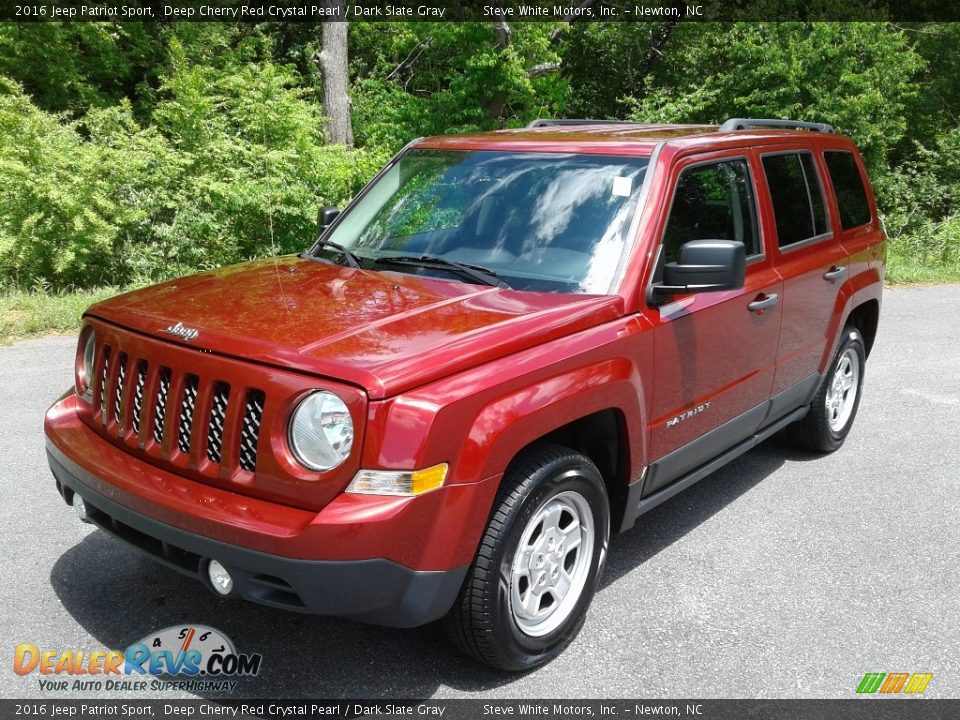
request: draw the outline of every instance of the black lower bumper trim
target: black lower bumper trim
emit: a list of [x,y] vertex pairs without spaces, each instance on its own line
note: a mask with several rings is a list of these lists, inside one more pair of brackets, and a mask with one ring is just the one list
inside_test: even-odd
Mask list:
[[272,555],[215,540],[179,529],[140,514],[90,489],[80,476],[86,472],[67,458],[58,458],[48,450],[48,459],[60,492],[69,503],[77,492],[83,497],[89,520],[111,535],[136,547],[164,565],[196,578],[213,591],[207,578],[206,567],[210,559],[217,559],[230,573],[235,585],[231,595],[269,606],[296,611],[348,618],[390,627],[415,627],[442,617],[453,604],[467,571],[467,566],[445,571],[417,571],[383,558],[352,561],[314,561]]

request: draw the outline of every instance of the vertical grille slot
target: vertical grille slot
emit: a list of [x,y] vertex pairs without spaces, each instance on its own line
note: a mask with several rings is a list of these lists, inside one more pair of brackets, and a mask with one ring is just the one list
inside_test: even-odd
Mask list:
[[140,434],[141,424],[143,404],[143,396],[146,380],[148,366],[146,360],[140,360],[137,365],[137,375],[134,389],[133,402],[133,409],[131,423],[134,433]]
[[119,424],[119,432],[123,432],[122,423],[122,396],[125,380],[128,356],[124,353],[118,354],[118,372],[116,384],[113,395],[113,416],[115,421]]
[[108,386],[111,350],[107,345],[103,352],[103,362],[101,370],[100,387],[100,398],[101,420],[103,424],[106,424],[108,399]]
[[171,378],[171,372],[169,368],[165,367],[159,367],[159,378],[154,416],[153,429],[153,435],[155,442],[159,444],[163,442],[164,422],[166,406],[168,397]]
[[242,423],[239,452],[239,464],[242,469],[252,473],[256,468],[259,436],[265,396],[261,390],[252,390],[247,393]]
[[180,412],[178,435],[178,446],[181,452],[188,453],[190,449],[190,441],[199,385],[199,379],[196,375],[188,374],[185,378],[182,402]]
[[207,436],[207,456],[212,462],[221,463],[222,443],[230,390],[230,385],[218,381],[215,385]]

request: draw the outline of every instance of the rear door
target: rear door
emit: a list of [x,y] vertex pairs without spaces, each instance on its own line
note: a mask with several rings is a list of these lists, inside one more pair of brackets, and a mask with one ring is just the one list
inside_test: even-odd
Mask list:
[[649,430],[651,463],[644,490],[646,496],[708,461],[727,448],[752,434],[764,417],[772,383],[780,325],[781,282],[764,247],[761,223],[757,211],[755,177],[759,167],[749,153],[741,151],[697,156],[681,161],[670,176],[674,189],[668,218],[662,223],[659,256],[653,282],[659,281],[663,263],[677,260],[681,245],[695,239],[724,239],[744,242],[747,250],[746,286],[735,290],[674,296],[657,308],[651,423]]
[[[865,170],[858,155],[852,147],[826,148],[823,155],[827,172],[828,184],[833,191],[828,193],[835,202],[832,207],[837,217],[834,230],[849,259],[849,278],[856,278],[863,273],[882,265],[884,236],[880,227]],[[842,318],[836,317],[834,321],[838,324]],[[830,337],[838,336],[835,331]]]
[[836,240],[831,209],[826,200],[822,157],[806,148],[794,147],[761,153],[761,162],[765,187],[761,191],[768,193],[773,212],[775,264],[784,281],[782,309],[783,317],[775,376],[772,391],[774,402],[770,414],[772,419],[805,403],[818,385],[824,357],[835,332],[831,325],[840,289],[848,272],[846,251]]

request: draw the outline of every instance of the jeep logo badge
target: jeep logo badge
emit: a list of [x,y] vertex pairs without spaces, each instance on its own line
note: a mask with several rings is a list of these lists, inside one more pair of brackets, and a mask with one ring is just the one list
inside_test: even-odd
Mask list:
[[166,328],[163,332],[172,335],[182,338],[184,341],[188,342],[195,338],[199,335],[199,331],[193,328],[183,326],[181,322],[177,322],[177,323]]

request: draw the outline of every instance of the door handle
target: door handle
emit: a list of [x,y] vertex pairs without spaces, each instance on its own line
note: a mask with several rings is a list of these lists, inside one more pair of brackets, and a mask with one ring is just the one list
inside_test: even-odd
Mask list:
[[822,276],[824,279],[832,283],[842,278],[847,274],[848,270],[846,267],[842,267],[834,266]]
[[779,302],[779,298],[777,294],[772,293],[770,294],[764,294],[760,296],[755,300],[748,304],[748,310],[753,313],[758,314],[762,314],[768,309],[772,308]]

